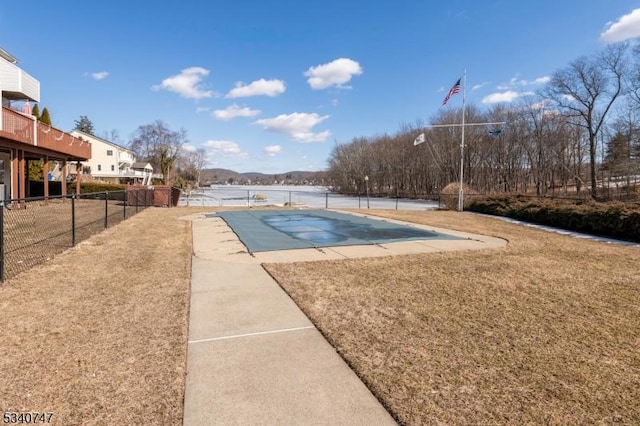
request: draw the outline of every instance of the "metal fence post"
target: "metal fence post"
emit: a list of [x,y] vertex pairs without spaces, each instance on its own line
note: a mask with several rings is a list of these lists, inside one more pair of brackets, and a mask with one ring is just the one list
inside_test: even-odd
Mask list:
[[105,230],[108,226],[108,191],[105,191],[105,211],[104,226]]
[[0,201],[0,282],[4,282],[5,272],[4,257],[4,215],[5,205],[4,201]]
[[250,192],[251,191],[247,190],[247,207],[250,207]]
[[71,211],[72,231],[72,246],[73,248],[76,244],[76,229],[75,208],[75,204],[76,194],[71,195]]
[[327,191],[325,194],[325,209],[328,209],[328,198],[329,194]]
[[290,208],[292,204],[291,203],[291,191],[289,191],[289,201],[288,205]]
[[126,220],[127,218],[126,212],[126,208],[128,201],[127,193],[127,189],[125,189],[124,192],[123,212],[123,220]]

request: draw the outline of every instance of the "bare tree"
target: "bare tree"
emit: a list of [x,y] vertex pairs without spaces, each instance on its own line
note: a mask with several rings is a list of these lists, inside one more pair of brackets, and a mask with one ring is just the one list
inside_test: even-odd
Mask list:
[[201,183],[200,180],[202,171],[203,171],[207,164],[207,154],[205,148],[198,148],[195,152],[195,159],[194,161],[197,175],[196,182],[199,187]]
[[633,60],[631,68],[632,70],[628,80],[629,84],[629,89],[630,97],[634,104],[636,109],[640,109],[640,44],[636,44],[632,50],[633,54]]
[[104,131],[102,135],[102,138],[118,145],[123,145],[120,135],[119,131],[117,129],[113,129],[110,131]]
[[596,169],[597,137],[600,132],[610,110],[617,98],[624,93],[624,84],[623,78],[627,69],[626,53],[628,49],[628,44],[620,44],[610,45],[599,54],[593,57],[582,57],[572,62],[569,66],[554,73],[549,84],[542,94],[547,98],[552,101],[569,116],[576,119],[575,123],[587,131],[589,146],[591,196],[597,198],[597,180]]
[[[445,126],[428,127],[421,123],[406,125],[395,135],[355,138],[349,143],[336,145],[329,159],[330,178],[336,190],[349,193],[362,193],[364,175],[368,177],[370,188],[380,194],[418,196],[432,193],[458,180],[461,160],[465,171],[465,183],[484,193],[520,191],[525,193],[534,188],[538,196],[546,196],[550,189],[554,195],[557,187],[566,193],[569,186],[574,186],[579,194],[589,177],[591,182],[591,195],[596,199],[598,195],[597,165],[603,160],[598,156],[598,144],[604,149],[606,122],[616,101],[634,88],[628,69],[628,44],[611,45],[592,57],[583,57],[557,72],[539,98],[532,98],[528,104],[496,108],[483,112],[470,104],[466,111],[469,122],[508,122],[506,127],[494,132],[480,126],[467,128],[464,157],[460,159],[461,126],[446,126],[459,123],[461,110],[450,109],[439,111],[429,122]],[[627,155],[633,159],[640,158],[640,141],[634,132],[629,135]],[[420,132],[425,134],[426,143],[414,146],[413,141]]]
[[177,162],[177,165],[180,169],[180,176],[189,181],[195,182],[196,186],[200,186],[200,181],[201,173],[207,163],[206,152],[205,148],[199,148],[196,150],[190,150],[183,153]]
[[130,143],[130,148],[135,152],[137,157],[146,159],[155,169],[159,169],[163,176],[163,181],[165,184],[169,183],[173,166],[179,155],[182,146],[187,142],[185,130],[173,131],[168,128],[162,121],[158,120],[153,123],[139,126],[133,138]]

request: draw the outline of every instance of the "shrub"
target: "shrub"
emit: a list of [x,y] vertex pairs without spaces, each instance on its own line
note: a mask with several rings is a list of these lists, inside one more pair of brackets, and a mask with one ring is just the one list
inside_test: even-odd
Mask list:
[[480,198],[476,197],[468,206],[468,210],[482,213],[509,217],[520,220],[569,230],[631,241],[640,242],[640,203],[624,203],[620,202],[602,203],[591,201],[577,203],[573,200],[543,199],[515,194]]
[[[105,183],[99,182],[81,182],[80,187],[80,194],[95,193],[109,191],[122,191],[127,189],[128,185],[124,184]],[[70,194],[76,194],[76,182],[72,182],[67,184],[67,192]]]
[[[458,207],[459,193],[460,183],[454,182],[447,185],[441,190],[440,194],[440,198],[441,202],[447,209],[452,210],[456,210]],[[463,196],[466,200],[465,205],[469,203],[469,196],[471,197],[475,196],[479,193],[465,184],[463,188],[464,193]]]

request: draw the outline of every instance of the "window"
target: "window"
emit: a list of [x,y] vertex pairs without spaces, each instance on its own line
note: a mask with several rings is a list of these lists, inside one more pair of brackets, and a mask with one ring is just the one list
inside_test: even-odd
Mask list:
[[111,171],[115,171],[115,166],[113,165],[111,165]]
[[100,171],[101,171],[101,166],[99,163],[97,166],[97,170]]
[[106,154],[108,155],[106,156],[113,156],[113,150],[107,150]]

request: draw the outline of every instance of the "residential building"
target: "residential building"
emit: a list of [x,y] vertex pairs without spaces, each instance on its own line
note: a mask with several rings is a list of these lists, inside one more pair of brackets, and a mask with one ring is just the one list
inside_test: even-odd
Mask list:
[[[44,195],[49,197],[49,183],[53,164],[58,164],[62,180],[66,181],[69,173],[68,165],[73,162],[86,161],[91,158],[92,152],[90,143],[53,127],[37,121],[31,114],[30,102],[40,102],[40,82],[17,66],[18,60],[0,47],[0,95],[2,102],[0,117],[0,199],[23,199],[30,196],[29,173],[29,162],[34,161],[42,161],[44,178]],[[66,196],[66,185],[61,185],[62,194]]]
[[83,140],[90,142],[92,147],[92,154],[91,158],[81,163],[83,168],[83,174],[88,175],[94,180],[114,183],[151,185],[153,176],[153,167],[148,163],[144,163],[136,162],[134,151],[102,138],[76,130],[70,133]]

